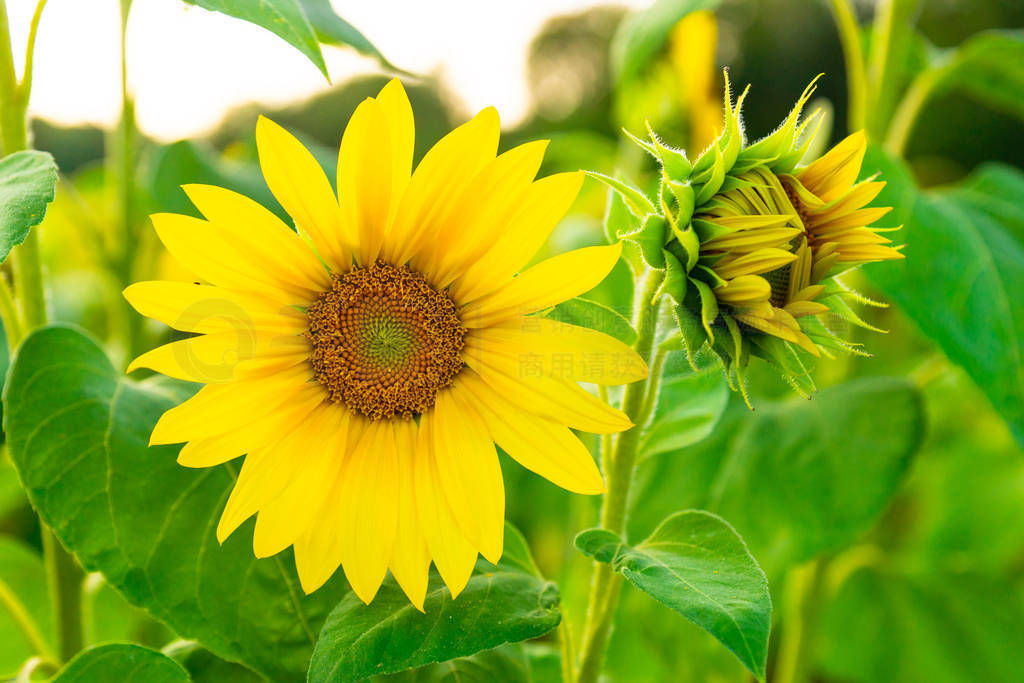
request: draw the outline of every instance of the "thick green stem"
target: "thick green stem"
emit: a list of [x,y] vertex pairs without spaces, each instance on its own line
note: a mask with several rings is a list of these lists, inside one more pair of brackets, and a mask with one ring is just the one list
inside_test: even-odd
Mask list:
[[[647,380],[628,385],[624,392],[622,409],[634,423],[634,427],[620,434],[610,457],[603,458],[608,489],[602,501],[601,527],[624,536],[628,506],[629,492],[638,453],[638,449],[645,421],[649,395],[657,390],[657,382],[653,371]],[[598,680],[611,631],[622,580],[608,563],[595,563],[592,576],[591,589],[577,679],[580,683],[591,683]],[[648,271],[645,282],[634,305],[634,315],[637,332],[636,351],[647,364],[651,364],[659,310],[652,300],[665,275],[662,271]]]
[[886,150],[896,156],[903,156],[911,134],[918,117],[933,93],[937,84],[941,79],[942,69],[930,69],[919,74],[909,87],[894,114],[890,123],[885,143]]
[[821,573],[818,559],[790,570],[785,583],[784,598],[781,608],[781,640],[772,683],[805,683],[809,678],[813,664],[814,643],[813,637],[817,629],[820,598]]
[[848,89],[848,128],[852,131],[862,130],[866,125],[867,83],[863,50],[856,15],[849,0],[830,0],[830,4],[843,49]]
[[50,594],[52,598],[57,628],[57,654],[61,663],[69,660],[83,648],[82,594],[83,572],[74,557],[64,549],[50,530],[44,527],[43,532],[43,544]]
[[[57,631],[57,657],[65,662],[82,648],[81,591],[83,573],[74,557],[65,551],[51,531],[43,524],[42,539],[48,580]],[[5,0],[0,0],[0,121],[4,153],[8,154],[28,148],[27,107],[30,95],[32,53],[37,29],[45,0],[39,0],[32,22],[26,67],[26,79],[18,86],[12,55],[8,17]],[[22,325],[18,331],[26,333],[47,323],[47,309],[37,229],[32,229],[24,242],[12,252],[16,301],[20,309]]]

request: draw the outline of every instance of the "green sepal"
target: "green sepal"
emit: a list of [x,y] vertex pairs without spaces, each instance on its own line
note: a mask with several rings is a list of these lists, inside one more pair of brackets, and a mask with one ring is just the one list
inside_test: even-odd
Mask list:
[[715,338],[712,326],[717,317],[719,312],[717,298],[709,285],[701,280],[692,277],[688,280],[696,287],[700,299],[701,317],[701,322],[705,331],[709,341],[713,344]]
[[742,188],[761,187],[762,186],[749,180],[739,177],[731,172],[725,176],[725,178],[719,192],[723,193]]
[[738,324],[731,315],[721,314],[723,319],[729,331],[733,343],[733,347],[730,353],[732,361],[726,365],[726,374],[731,388],[735,382],[734,391],[738,391],[749,409],[753,411],[753,406],[749,395],[745,373],[746,368],[749,361],[749,346],[745,341]]
[[676,200],[677,206],[675,217],[676,224],[688,224],[692,218],[695,205],[696,194],[692,185],[688,182],[683,183],[668,179],[666,184]]
[[792,150],[796,137],[796,131],[799,118],[804,106],[814,91],[818,75],[807,87],[794,105],[787,117],[777,130],[743,150],[740,156],[741,159],[776,159]]
[[[818,111],[813,116],[802,123],[796,131],[794,137],[794,147],[792,151],[784,154],[777,160],[770,165],[775,174],[790,174],[806,155],[808,149],[812,144],[821,124],[821,117]],[[815,124],[814,132],[808,134],[804,134],[811,123]]]
[[878,308],[889,308],[887,303],[869,298],[851,287],[837,277],[832,277],[822,283],[825,287],[824,293],[827,295],[835,294],[841,296],[845,299],[849,299],[863,305]]
[[723,226],[705,219],[694,219],[692,225],[700,239],[702,243],[718,237],[734,233],[738,229]]
[[817,390],[809,371],[804,364],[793,345],[775,336],[763,334],[751,335],[751,353],[765,360],[779,371],[784,380],[800,395],[805,398],[809,398]]
[[644,192],[616,178],[592,171],[586,171],[587,175],[605,184],[621,195],[629,211],[638,218],[642,218],[650,214],[657,213],[654,205]]
[[726,281],[711,269],[704,265],[698,265],[696,268],[696,274],[700,275],[711,287],[715,288],[726,285]]
[[841,295],[831,295],[818,300],[823,304],[827,306],[831,312],[848,322],[864,329],[887,335],[888,331],[874,326],[868,323],[861,318]]
[[698,317],[685,304],[673,307],[673,311],[682,340],[688,363],[697,372],[696,355],[708,341],[708,337]]
[[737,161],[730,170],[730,175],[739,176],[759,166],[768,166],[774,162],[778,157],[777,156],[764,158],[753,156],[748,157],[745,150],[741,152]]
[[714,163],[712,167],[710,177],[697,192],[695,200],[695,204],[699,206],[705,203],[709,200],[719,191],[724,181],[726,171],[726,167],[721,149],[716,145],[714,150],[715,154]]
[[629,211],[621,194],[615,191],[608,192],[603,222],[603,227],[606,240],[610,245],[620,241],[619,235],[636,231],[640,224],[636,217]]
[[850,353],[862,357],[873,357],[870,353],[861,348],[862,344],[854,343],[840,338],[831,330],[816,316],[801,316],[797,321],[802,331],[819,347]]
[[647,126],[654,150],[653,154],[660,162],[666,176],[677,181],[684,181],[689,178],[693,167],[683,150],[673,148],[663,144],[648,122]]
[[744,138],[743,131],[740,119],[740,110],[750,88],[748,84],[737,100],[734,108],[731,102],[731,91],[727,74],[725,80],[724,98],[726,129],[724,133],[719,139],[718,144],[722,151],[725,167],[729,170],[735,163],[743,146]]
[[700,256],[700,239],[693,227],[691,223],[684,228],[680,228],[676,226],[672,226],[672,232],[678,243],[686,253],[686,272],[689,273],[696,266]]
[[639,248],[642,257],[645,263],[652,268],[659,269],[665,268],[663,249],[667,241],[667,229],[668,223],[664,217],[652,213],[644,218],[639,229],[627,234],[619,234],[620,238],[634,242]]
[[662,282],[650,303],[654,305],[662,296],[669,296],[675,305],[681,305],[684,301],[687,289],[687,272],[677,257],[667,250],[663,250],[663,258],[665,265],[665,275]]
[[649,142],[631,133],[627,128],[623,127],[622,132],[634,143],[656,159],[660,160],[656,148]]

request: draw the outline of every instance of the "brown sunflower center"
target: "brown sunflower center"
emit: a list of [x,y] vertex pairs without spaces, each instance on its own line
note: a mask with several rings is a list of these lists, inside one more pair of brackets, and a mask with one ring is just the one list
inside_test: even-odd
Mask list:
[[438,391],[450,385],[463,366],[461,356],[466,330],[459,319],[456,306],[448,294],[431,286],[422,275],[405,266],[398,267],[378,261],[372,265],[334,275],[330,289],[324,291],[307,310],[314,376],[327,390],[330,398],[371,419],[408,418],[432,408]]

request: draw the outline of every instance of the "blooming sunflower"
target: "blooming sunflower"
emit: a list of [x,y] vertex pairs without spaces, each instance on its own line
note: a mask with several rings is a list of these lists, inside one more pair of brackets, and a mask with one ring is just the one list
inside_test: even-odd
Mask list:
[[649,140],[633,138],[661,163],[661,187],[656,201],[618,180],[601,178],[621,194],[634,217],[619,235],[636,243],[648,266],[666,271],[662,292],[672,298],[683,342],[690,358],[708,343],[725,362],[731,382],[746,395],[743,371],[751,353],[776,365],[795,389],[805,395],[814,387],[796,349],[816,358],[838,350],[864,354],[857,346],[840,338],[838,320],[870,328],[850,307],[849,300],[878,305],[846,287],[835,277],[863,263],[904,258],[882,233],[899,229],[871,227],[892,209],[868,206],[886,184],[872,177],[858,182],[867,146],[864,132],[855,132],[812,163],[802,163],[821,123],[817,112],[801,121],[802,109],[814,91],[814,81],[805,90],[782,125],[767,137],[748,146],[742,125],[741,108],[749,86],[733,104],[726,71],[723,131],[692,165],[683,151],[667,147],[649,127]]
[[498,155],[499,115],[490,107],[446,136],[412,170],[414,127],[411,107],[401,83],[394,80],[355,110],[342,138],[335,193],[321,166],[291,134],[262,117],[255,131],[263,177],[298,231],[252,200],[218,187],[191,185],[183,188],[205,219],[162,213],[151,217],[158,235],[171,254],[210,284],[142,281],[127,288],[124,295],[139,312],[197,336],[161,346],[130,364],[206,385],[193,397],[163,414],[152,433],[151,444],[184,443],[177,460],[186,467],[210,467],[246,455],[216,531],[221,542],[255,513],[254,552],[264,558],[292,546],[302,588],[312,593],[341,566],[356,595],[369,604],[389,570],[415,606],[422,609],[431,561],[454,596],[465,587],[479,554],[494,563],[502,554],[505,492],[495,444],[526,468],[573,492],[603,493],[603,480],[589,452],[571,430],[610,434],[632,427],[626,415],[593,397],[578,382],[617,384],[643,379],[648,368],[628,346],[602,333],[531,315],[589,290],[604,278],[619,258],[621,245],[585,248],[544,260],[522,271],[573,202],[583,180],[580,173],[562,173],[535,180],[547,143],[530,142]]

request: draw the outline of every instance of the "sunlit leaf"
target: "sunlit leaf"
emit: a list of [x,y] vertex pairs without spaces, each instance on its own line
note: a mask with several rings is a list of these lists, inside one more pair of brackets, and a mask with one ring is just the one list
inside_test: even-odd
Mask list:
[[113,681],[120,683],[189,683],[190,679],[186,670],[173,660],[157,651],[133,644],[107,644],[83,651],[68,663],[53,679],[53,683],[109,683]]
[[302,680],[317,633],[327,613],[345,592],[344,580],[338,577],[309,597],[302,594],[288,555],[256,561],[251,550],[251,522],[220,546],[214,534],[215,524],[235,477],[228,466],[201,470],[187,469],[176,464],[177,446],[146,447],[158,416],[194,391],[194,385],[164,381],[133,382],[118,374],[95,342],[71,328],[55,326],[36,331],[25,340],[13,362],[4,396],[7,445],[33,505],[65,546],[74,552],[88,571],[99,571],[129,600],[168,624],[179,636],[195,640],[225,659],[238,661],[276,681]]
[[351,24],[336,14],[329,0],[298,0],[302,7],[320,42],[326,44],[351,47],[360,53],[378,60],[382,65],[394,71],[398,71],[368,39],[357,29]]
[[504,556],[497,567],[481,559],[465,590],[453,601],[449,590],[436,575],[432,576],[423,611],[418,611],[394,582],[388,580],[368,607],[353,594],[348,595],[329,616],[321,632],[310,664],[309,683],[331,683],[360,680],[375,674],[388,674],[466,656],[504,644],[538,637],[555,628],[561,619],[557,586],[540,577],[521,534],[507,524]]
[[630,583],[699,625],[714,636],[740,659],[760,679],[764,681],[772,607],[766,578],[741,538],[731,526],[718,516],[704,511],[690,510],[673,514],[664,520],[649,538],[632,547],[610,531],[597,529],[582,532],[576,539],[577,548],[598,561],[612,564]]
[[31,228],[42,222],[48,204],[54,200],[57,180],[57,167],[51,154],[35,151],[24,151],[14,153],[0,159],[0,263],[4,262],[13,247],[24,242]]
[[249,0],[186,0],[184,1],[211,11],[216,11],[254,24],[270,31],[286,41],[305,55],[324,76],[328,77],[327,69],[317,36],[299,0],[260,0],[256,2]]

